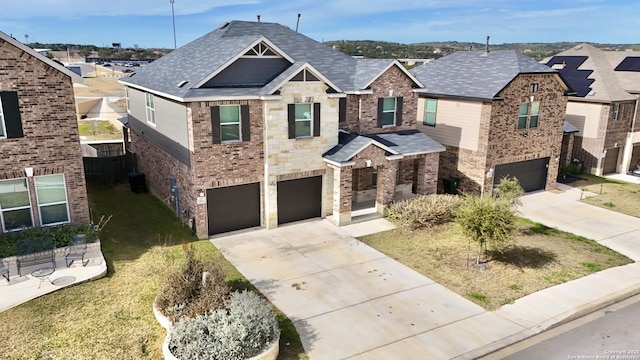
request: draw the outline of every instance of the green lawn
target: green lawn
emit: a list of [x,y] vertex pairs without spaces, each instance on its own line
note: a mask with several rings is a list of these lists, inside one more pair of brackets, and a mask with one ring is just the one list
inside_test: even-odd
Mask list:
[[[251,287],[233,266],[229,264],[209,241],[200,241],[191,236],[187,227],[181,224],[170,210],[151,194],[136,194],[130,191],[128,186],[123,185],[110,189],[89,188],[89,195],[94,217],[99,219],[101,215],[114,215],[101,234],[102,250],[108,265],[108,276],[102,279],[60,290],[0,313],[0,332],[3,336],[1,359],[162,359],[161,346],[166,332],[156,321],[152,311],[152,302],[163,281],[163,275],[169,266],[184,260],[182,243],[191,243],[195,246],[197,256],[218,259],[229,280],[244,287]],[[280,359],[302,359],[306,358],[297,333],[289,320],[280,313],[279,318],[282,329]]]

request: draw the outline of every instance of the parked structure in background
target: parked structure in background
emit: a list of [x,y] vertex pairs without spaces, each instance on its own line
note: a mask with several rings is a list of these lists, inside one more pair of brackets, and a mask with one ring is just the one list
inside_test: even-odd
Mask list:
[[564,116],[566,107],[568,86],[560,77],[557,71],[513,50],[490,51],[488,47],[483,51],[460,51],[410,70],[425,87],[415,90],[419,93],[418,110],[418,128],[430,137],[446,146],[446,150],[440,158],[440,190],[448,192],[462,191],[490,195],[494,187],[503,176],[516,177],[525,191],[555,188],[561,154]]
[[89,209],[79,139],[73,88],[73,81],[82,81],[81,77],[0,31],[0,151],[2,155],[0,175],[0,216],[2,233],[30,227],[48,226],[66,223],[89,223]]
[[566,120],[579,129],[574,144],[574,157],[582,161],[587,172],[597,175],[613,173],[625,173],[635,168],[640,158],[640,127],[638,123],[638,97],[640,93],[640,56],[637,52],[625,51],[604,51],[585,43],[560,53],[543,62],[557,70],[575,92],[568,98]]
[[193,225],[200,239],[220,233],[258,226],[272,228],[284,223],[316,217],[328,217],[339,226],[352,221],[352,202],[366,202],[380,211],[395,197],[408,193],[434,193],[436,189],[439,152],[445,148],[416,129],[417,89],[423,85],[397,61],[355,59],[278,24],[233,21],[157,60],[120,81],[125,85],[131,135],[131,150],[136,153],[140,172],[145,173],[150,190]]

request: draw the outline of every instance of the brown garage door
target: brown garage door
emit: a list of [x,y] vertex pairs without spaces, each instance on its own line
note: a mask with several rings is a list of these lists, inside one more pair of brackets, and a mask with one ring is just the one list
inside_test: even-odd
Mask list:
[[322,184],[322,176],[312,177],[278,182],[277,188],[278,196],[278,224],[282,224],[321,216]]
[[209,236],[211,235],[253,227],[260,226],[260,183],[253,183],[251,184],[241,185],[221,188],[209,189],[207,191],[208,227]]
[[547,169],[550,157],[499,165],[495,167],[494,182],[496,186],[503,177],[513,177],[517,178],[521,186],[525,192],[540,190],[545,188],[548,168]]
[[607,150],[603,165],[603,175],[605,174],[614,173],[616,172],[618,157],[620,148],[609,148],[611,149],[607,149]]

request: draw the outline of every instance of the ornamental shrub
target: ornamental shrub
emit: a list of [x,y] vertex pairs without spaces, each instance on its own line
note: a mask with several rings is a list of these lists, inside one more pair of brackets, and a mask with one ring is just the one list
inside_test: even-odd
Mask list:
[[[186,260],[178,270],[168,274],[167,282],[161,289],[155,299],[155,304],[159,311],[174,323],[183,317],[192,318],[223,307],[231,289],[226,281],[224,273],[218,264],[212,261],[205,262],[195,259],[195,251],[193,246],[189,247],[185,245],[184,249]],[[209,277],[206,283],[201,282],[203,272],[209,272]]]
[[194,318],[183,318],[171,329],[169,347],[173,355],[181,359],[208,359],[241,360],[257,355],[268,347],[280,334],[276,317],[266,301],[254,293],[246,290],[242,292],[233,292],[226,303],[226,307],[215,310],[204,315],[199,315]]
[[463,198],[455,195],[443,195],[433,194],[431,195],[425,195],[393,203],[387,207],[385,214],[389,219],[396,224],[413,230],[418,228],[429,227],[449,222],[453,220],[455,211],[463,202]]

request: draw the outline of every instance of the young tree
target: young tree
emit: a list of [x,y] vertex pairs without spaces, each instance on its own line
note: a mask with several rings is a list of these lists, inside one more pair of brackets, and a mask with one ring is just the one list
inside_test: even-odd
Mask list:
[[482,252],[483,248],[486,252],[487,247],[501,252],[509,245],[513,242],[516,218],[512,203],[504,199],[487,197],[482,198],[473,196],[469,196],[456,212],[456,217],[455,222],[462,230],[463,234],[472,240],[478,243],[478,251],[476,259],[476,265],[480,265]]
[[524,193],[524,191],[520,185],[518,179],[514,177],[505,177],[501,178],[498,184],[494,190],[494,197],[498,198],[503,199],[509,202],[513,205],[521,205],[520,198]]

